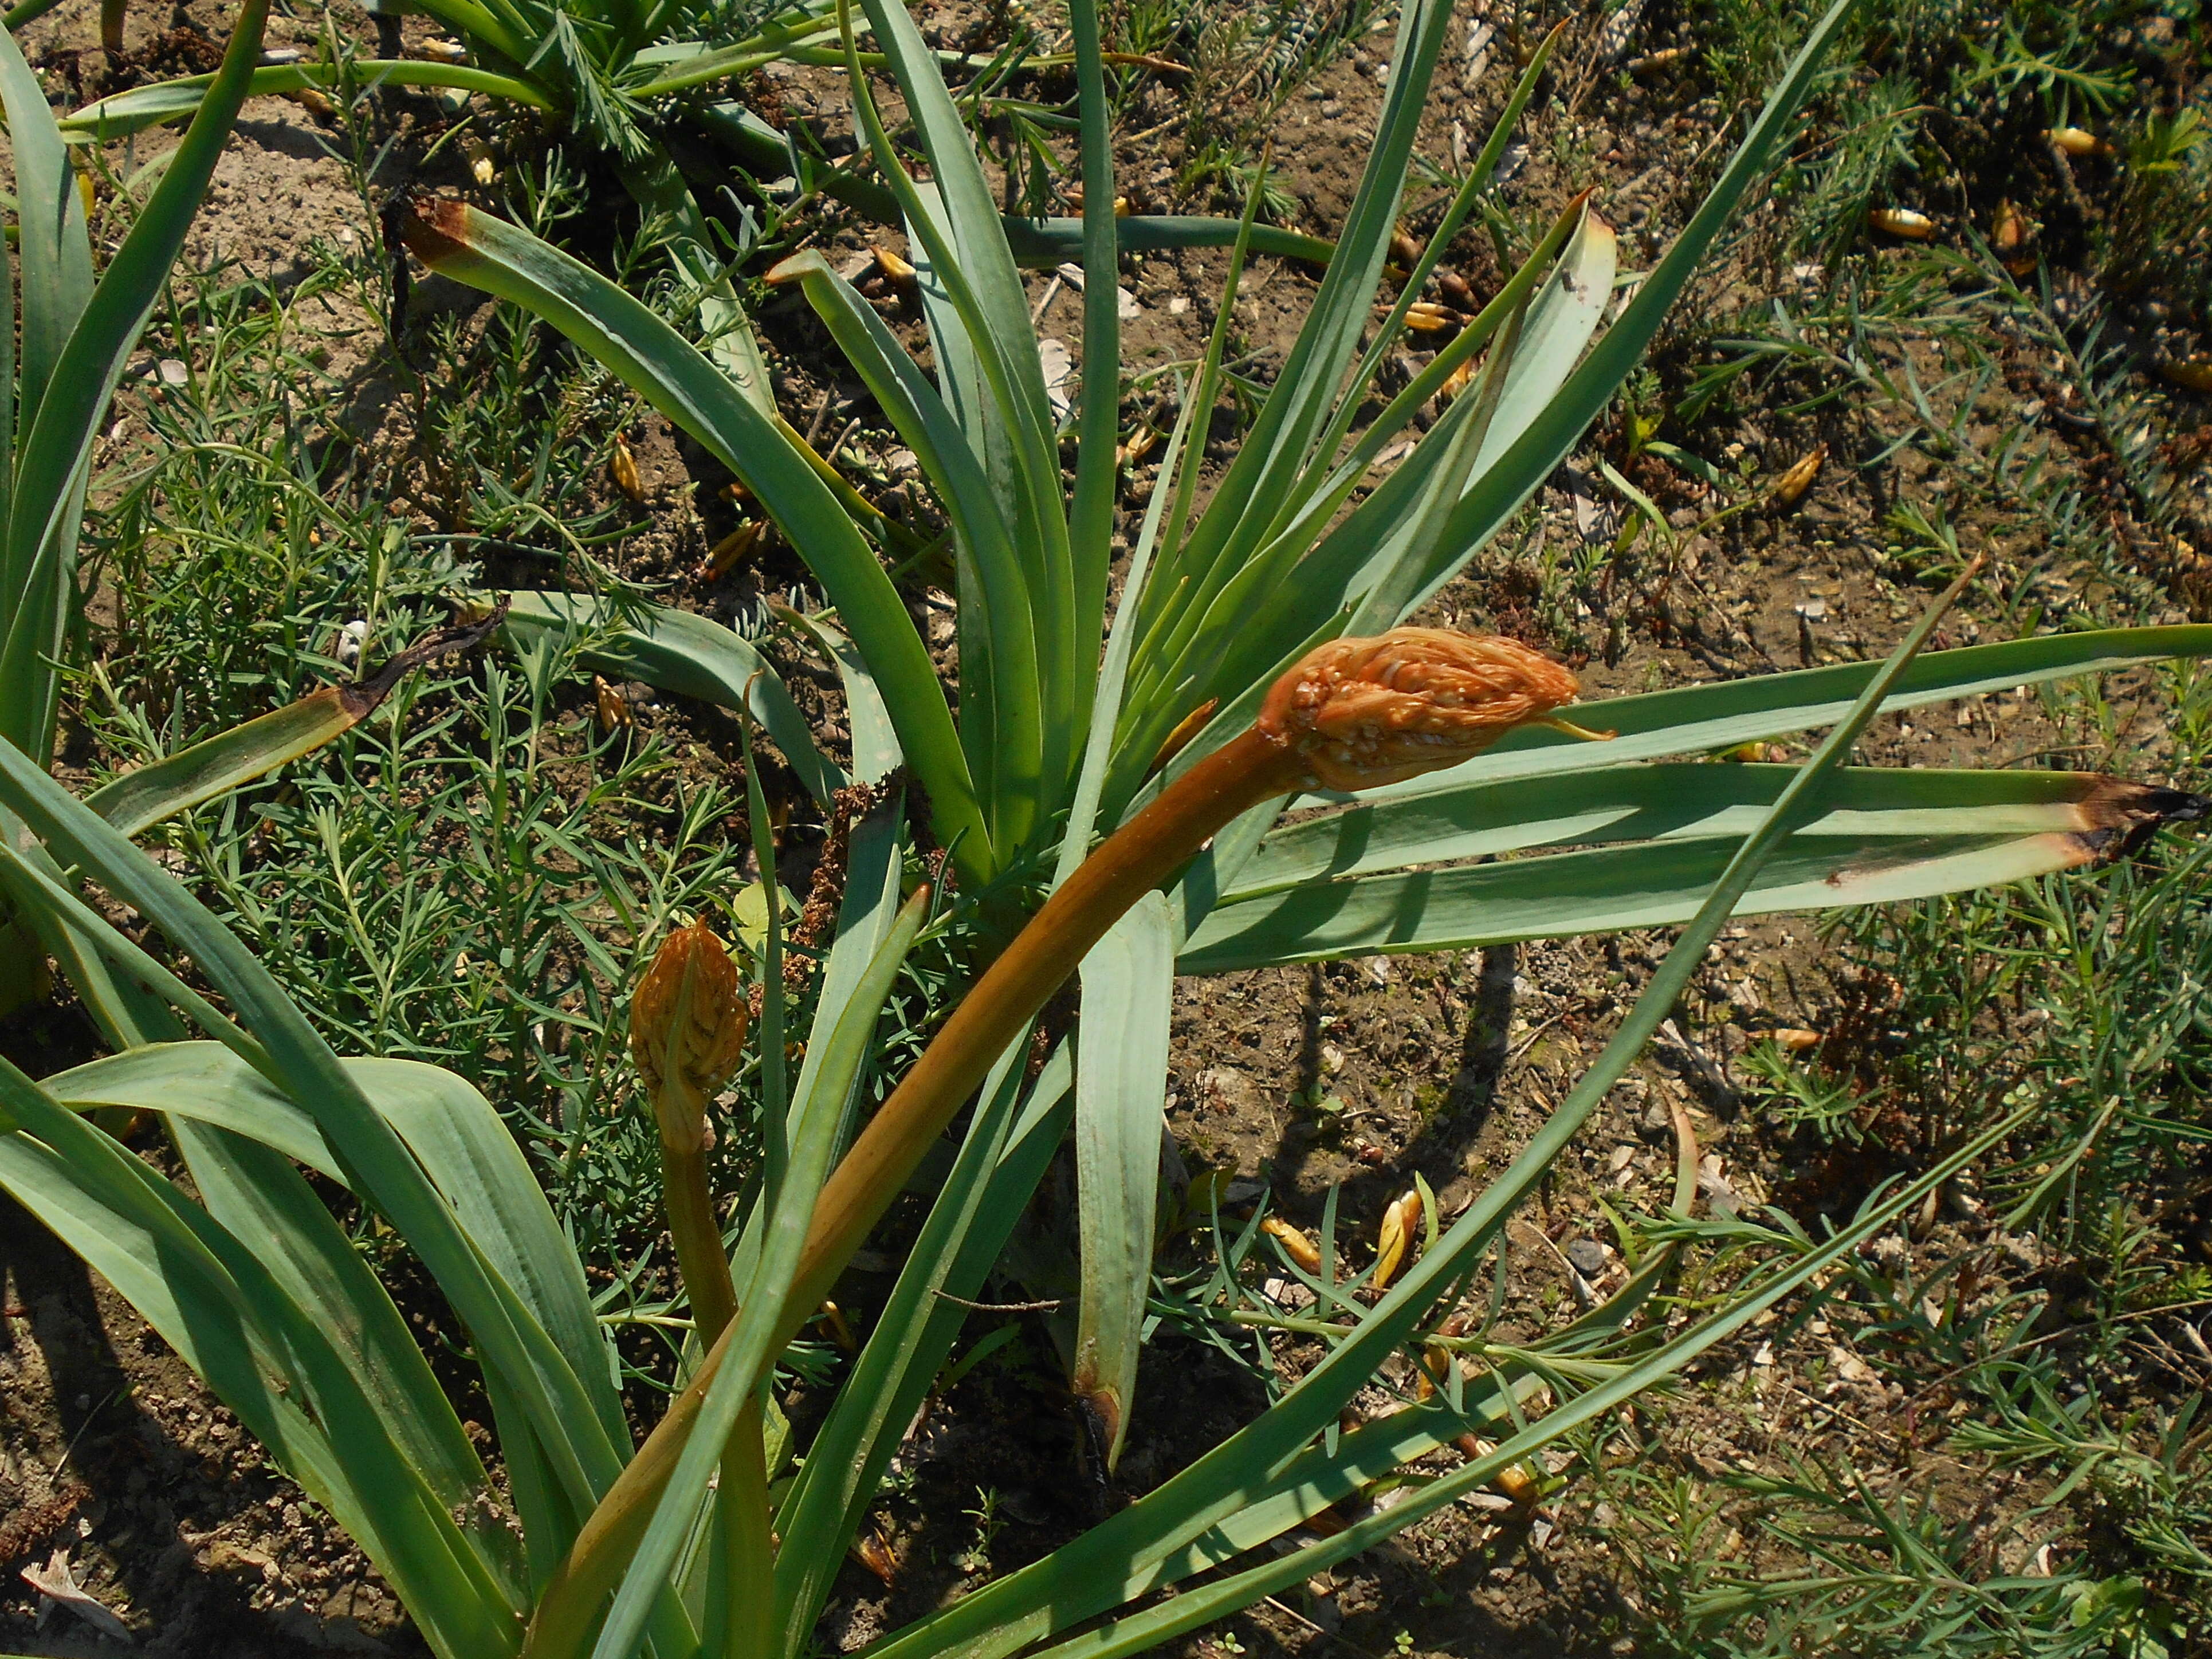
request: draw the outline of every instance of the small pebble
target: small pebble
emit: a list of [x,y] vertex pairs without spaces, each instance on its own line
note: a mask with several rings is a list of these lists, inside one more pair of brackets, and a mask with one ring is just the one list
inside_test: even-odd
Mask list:
[[1608,1254],[1605,1246],[1594,1239],[1577,1238],[1566,1244],[1564,1253],[1571,1267],[1587,1279],[1595,1279],[1605,1271]]

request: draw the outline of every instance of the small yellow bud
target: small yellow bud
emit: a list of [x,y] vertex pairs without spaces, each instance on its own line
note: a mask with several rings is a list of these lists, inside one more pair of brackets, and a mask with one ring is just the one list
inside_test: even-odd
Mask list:
[[1405,1261],[1422,1212],[1422,1200],[1418,1191],[1408,1190],[1386,1209],[1379,1225],[1376,1262],[1371,1284],[1377,1291],[1387,1287]]
[[1916,210],[1900,208],[1881,208],[1869,212],[1869,223],[1877,231],[1902,240],[1929,240],[1936,235],[1937,228],[1934,219]]
[[883,247],[875,247],[871,249],[877,264],[885,278],[895,285],[902,289],[911,288],[916,282],[917,268],[896,251]]
[[642,503],[645,495],[639,468],[625,437],[617,433],[610,465],[610,476],[620,492],[633,502]]
[[1828,453],[1827,444],[1822,443],[1792,465],[1778,481],[1772,494],[1772,501],[1776,506],[1785,508],[1794,507],[1805,495],[1821,471]]
[[593,677],[594,696],[598,721],[603,732],[610,734],[631,725],[631,715],[629,705],[619,691],[602,677]]
[[2109,142],[2086,130],[2073,125],[2049,130],[2045,135],[2052,145],[2070,157],[2078,159],[2115,154],[2114,148]]
[[1311,1239],[1294,1224],[1280,1218],[1270,1216],[1261,1222],[1261,1230],[1279,1243],[1292,1262],[1308,1273],[1319,1273],[1322,1264],[1321,1253]]
[[706,574],[709,580],[718,580],[730,572],[760,541],[763,526],[758,521],[749,521],[741,525],[718,542],[708,556]]

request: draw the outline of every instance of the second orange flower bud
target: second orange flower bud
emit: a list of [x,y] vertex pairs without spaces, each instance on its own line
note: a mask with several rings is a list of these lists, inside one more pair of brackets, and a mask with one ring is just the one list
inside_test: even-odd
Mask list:
[[707,1102],[736,1069],[747,1035],[750,1014],[737,968],[714,933],[702,922],[675,930],[665,939],[631,1000],[629,1038],[631,1054],[653,1103],[663,1141],[681,1151],[697,1151],[708,1143]]

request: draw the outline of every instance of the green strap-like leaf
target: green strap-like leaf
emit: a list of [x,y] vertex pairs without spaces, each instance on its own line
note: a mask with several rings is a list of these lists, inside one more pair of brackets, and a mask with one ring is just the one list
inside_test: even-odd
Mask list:
[[15,410],[22,429],[9,435],[18,448],[28,436],[58,359],[94,290],[94,276],[83,199],[44,89],[11,36],[0,44],[0,101],[4,103],[14,164],[18,212],[22,334]]
[[845,692],[854,779],[863,785],[880,785],[904,762],[880,688],[850,638],[817,617],[785,610],[779,613],[786,623],[801,632],[836,664]]
[[1334,1424],[1339,1411],[1410,1334],[1433,1302],[1478,1262],[1686,990],[1708,945],[1767,860],[1808,810],[1808,795],[1850,750],[1900,671],[1925,641],[1943,606],[1925,615],[1723,872],[1701,910],[1658,968],[1600,1058],[1513,1160],[1389,1291],[1380,1304],[1267,1412],[1133,1504],[1042,1560],[983,1589],[878,1644],[874,1659],[922,1659],[922,1656],[998,1659],[1117,1605],[1123,1586],[1240,1510],[1268,1476]]
[[[1554,845],[1691,838],[1747,833],[1789,781],[1793,767],[1709,763],[1606,766],[1559,776],[1483,784],[1370,805],[1273,830],[1223,897],[1232,903],[1285,888],[1417,865],[1437,865]],[[2101,798],[2116,803],[2132,789],[2095,775],[2027,771],[1965,771],[1912,768],[1846,768],[1835,772],[1820,794],[1822,813],[1799,830],[1800,837],[1882,837],[2090,832],[2110,824],[2112,811],[2086,805]]]
[[[957,556],[973,569],[963,571],[960,621],[975,644],[962,657],[963,710],[971,698],[988,700],[988,754],[978,754],[974,736],[968,740],[971,767],[988,776],[994,837],[1010,846],[1022,844],[1032,832],[1042,804],[1042,702],[1035,616],[1014,531],[954,413],[871,307],[817,254],[809,252],[778,268],[779,281],[795,276],[838,346],[917,458],[951,522]],[[969,675],[988,666],[988,675],[977,684]]]
[[[204,75],[167,81],[131,89],[91,103],[60,119],[58,131],[72,144],[111,142],[152,126],[196,115],[215,76]],[[548,111],[555,109],[556,101],[536,83],[516,76],[467,65],[412,59],[356,59],[348,66],[357,82],[365,85],[456,88]],[[339,91],[343,72],[336,64],[299,64],[258,67],[252,75],[246,97],[277,95],[307,89]]]
[[[909,176],[870,93],[848,35],[847,45],[856,115],[881,170],[899,200],[915,248],[918,284],[945,393],[987,475],[1009,511],[1034,629],[1041,704],[1036,718],[1042,776],[1055,796],[1074,764],[1078,678],[1089,679],[1096,659],[1096,638],[1085,648],[1076,638],[1074,578],[1064,513],[1056,434],[1028,305],[969,132],[904,7],[864,0],[878,40],[908,101],[908,112],[932,168],[931,182],[920,185]],[[969,729],[970,763],[995,738],[986,721]],[[963,678],[971,662],[991,672],[990,659],[963,639]]]
[[[1504,942],[1676,924],[1695,915],[1738,843],[1726,836],[1656,842],[1510,860],[1436,872],[1398,872],[1308,885],[1219,907],[1190,936],[1176,964],[1182,973],[1209,973],[1368,953],[1460,949]],[[1971,833],[1917,836],[1797,836],[1770,860],[1739,902],[1740,915],[1887,902],[1996,884],[2081,866],[2094,859],[2104,837],[2049,830],[2023,836]]]
[[592,597],[550,592],[522,592],[511,594],[505,629],[520,641],[544,636],[588,641],[576,659],[584,667],[752,714],[769,732],[809,793],[823,807],[848,779],[820,752],[809,726],[781,677],[753,646],[726,627],[693,612],[657,605],[637,605],[626,612]]
[[[1392,800],[1451,791],[1474,783],[1580,772],[1600,757],[1610,764],[1725,748],[1825,726],[1842,717],[1879,671],[1878,663],[1860,662],[1713,683],[1579,705],[1566,712],[1586,727],[1617,733],[1601,748],[1549,728],[1524,726],[1469,762],[1408,782],[1363,793],[1364,800]],[[1882,706],[1885,713],[2077,675],[2119,672],[2165,659],[2212,655],[2212,624],[2066,633],[1927,653],[1907,668]]]
[[0,1139],[0,1182],[114,1283],[376,1559],[442,1656],[513,1653],[519,1645],[519,1620],[491,1570],[393,1440],[350,1366],[251,1251],[155,1173],[0,1060],[0,1112],[9,1120]]
[[1076,0],[1069,8],[1076,68],[1080,164],[1084,191],[1084,310],[1083,354],[1075,481],[1068,507],[1068,538],[1074,581],[1073,629],[1076,649],[1075,698],[1066,715],[1070,734],[1081,733],[1088,725],[1091,672],[1105,631],[1104,611],[1111,560],[1115,495],[1120,467],[1118,451],[1121,353],[1112,106],[1105,88],[1098,8],[1094,0]]
[[994,871],[989,839],[945,700],[927,651],[890,580],[836,498],[774,425],[762,418],[730,380],[644,305],[579,263],[520,229],[469,209],[448,204],[416,246],[433,269],[530,309],[556,326],[694,437],[747,483],[811,566],[880,684],[906,756],[927,787],[940,840],[957,846],[962,869],[980,881]]
[[129,772],[86,796],[87,804],[131,837],[177,813],[228,793],[293,760],[322,747],[357,724],[374,704],[345,688],[328,686],[292,703]]
[[1083,963],[1076,1092],[1076,1142],[1081,1271],[1077,1340],[1072,1385],[1077,1399],[1095,1413],[1107,1437],[1109,1465],[1118,1459],[1134,1401],[1137,1364],[1151,1281],[1175,962],[1174,916],[1164,893],[1146,894],[1087,955]]
[[849,1379],[831,1407],[777,1519],[781,1534],[823,1541],[819,1549],[782,1551],[776,1562],[777,1627],[781,1634],[781,1659],[802,1659],[845,1553],[877,1498],[884,1473],[969,1315],[959,1300],[976,1297],[1065,1134],[1072,1110],[1070,1054],[1066,1044],[1054,1048],[1022,1107],[1021,1060],[1029,1052],[1026,1033],[1001,1059],[983,1086],[961,1148]]
[[[403,1137],[485,1260],[511,1285],[586,1382],[598,1381],[596,1410],[614,1426],[622,1420],[611,1383],[611,1361],[577,1258],[512,1136],[480,1092],[450,1072],[416,1062],[383,1059],[349,1059],[342,1065],[373,1106]],[[104,1106],[174,1114],[263,1144],[342,1184],[348,1180],[341,1161],[314,1117],[230,1050],[209,1041],[150,1045],[93,1061],[47,1079],[42,1086],[78,1110]]]
[[462,1425],[382,1284],[301,1176],[283,1155],[250,1139],[198,1123],[181,1115],[168,1119],[172,1136],[186,1160],[201,1200],[215,1221],[252,1252],[303,1315],[315,1324],[357,1382],[398,1451],[447,1513],[457,1517],[514,1618],[526,1612],[520,1555],[513,1535],[484,1506],[490,1483]]
[[[220,69],[193,123],[168,160],[163,176],[88,301],[88,256],[57,251],[51,272],[31,257],[57,218],[59,243],[73,251],[84,237],[74,175],[64,161],[52,179],[22,180],[56,194],[22,200],[39,227],[25,247],[25,386],[33,384],[33,340],[41,355],[60,342],[44,392],[21,402],[16,465],[0,574],[0,738],[44,756],[55,714],[56,683],[43,662],[57,653],[91,447],[116,382],[152,311],[230,131],[258,52],[269,0],[245,0]],[[36,114],[8,99],[21,167],[27,144],[44,166],[59,157],[59,146],[37,143],[34,133],[52,136],[54,125],[40,94]],[[12,38],[0,43],[0,66],[22,67]],[[15,82],[0,76],[0,92]]]

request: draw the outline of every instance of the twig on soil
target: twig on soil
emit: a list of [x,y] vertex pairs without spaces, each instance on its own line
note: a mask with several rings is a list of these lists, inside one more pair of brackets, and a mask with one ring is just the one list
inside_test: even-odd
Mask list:
[[1006,1313],[1048,1312],[1060,1310],[1063,1298],[1054,1298],[1014,1303],[993,1303],[975,1301],[956,1296],[939,1289],[934,1289],[932,1293],[941,1299],[975,1311]]

